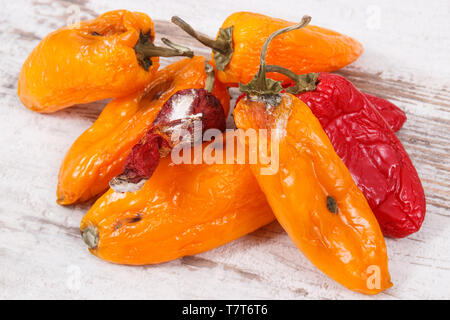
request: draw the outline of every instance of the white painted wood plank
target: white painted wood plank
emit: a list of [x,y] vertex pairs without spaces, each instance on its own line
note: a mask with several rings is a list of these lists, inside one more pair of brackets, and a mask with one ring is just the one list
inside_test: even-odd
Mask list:
[[[17,0],[1,2],[0,35],[0,121],[2,125],[0,137],[0,273],[0,298],[218,298],[331,299],[450,298],[448,287],[450,279],[450,203],[449,142],[450,132],[450,67],[448,60],[450,37],[448,17],[450,10],[448,1],[397,1],[379,0],[374,6],[357,1],[217,1],[135,1],[81,0],[77,1]],[[407,112],[408,120],[399,135],[417,168],[425,187],[428,204],[428,213],[421,231],[405,239],[386,239],[394,287],[375,297],[367,297],[346,290],[323,275],[298,251],[278,224],[274,223],[238,240],[209,252],[155,266],[129,267],[108,264],[89,254],[78,233],[79,222],[89,206],[60,207],[54,202],[58,168],[70,144],[93,122],[103,106],[102,102],[72,108],[50,115],[35,114],[23,107],[16,96],[16,83],[21,64],[38,41],[49,32],[64,25],[74,12],[73,4],[79,5],[82,17],[89,18],[108,10],[122,8],[147,12],[156,20],[169,20],[174,13],[182,16],[203,32],[213,35],[227,15],[235,11],[246,10],[255,11],[294,21],[306,13],[312,15],[314,23],[354,36],[365,45],[365,53],[356,63],[341,72],[363,90],[388,98]],[[179,32],[174,40],[185,39],[200,55],[209,52]],[[166,32],[168,23],[156,23],[160,33]]]

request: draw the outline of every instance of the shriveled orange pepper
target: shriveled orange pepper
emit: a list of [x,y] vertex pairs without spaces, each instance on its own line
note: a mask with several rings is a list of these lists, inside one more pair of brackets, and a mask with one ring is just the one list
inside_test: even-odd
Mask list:
[[196,254],[212,249],[249,233],[273,221],[274,217],[247,164],[185,164],[173,165],[169,156],[162,159],[156,170],[140,191],[129,193],[116,193],[111,189],[99,199],[82,219],[80,230],[84,240],[93,254],[104,260],[116,263],[132,265],[155,264],[175,259],[183,256]]
[[[259,54],[267,38],[275,31],[288,26],[294,25],[294,23],[251,12],[238,12],[229,16],[223,23],[215,40],[210,39],[198,33],[184,21],[178,17],[174,16],[171,20],[185,31],[205,45],[213,49],[213,57],[218,73],[219,80],[231,86],[237,86],[239,82],[248,83],[259,68]],[[267,63],[283,66],[298,74],[312,72],[335,71],[349,64],[358,58],[363,53],[363,47],[359,42],[352,38],[328,29],[315,26],[308,26],[302,29],[294,31],[289,34],[283,35],[273,41],[267,53]],[[270,74],[276,80],[288,80],[285,76],[278,74]]]
[[164,40],[171,48],[157,47],[152,43],[155,35],[153,21],[144,13],[121,10],[106,13],[91,21],[84,21],[76,25],[68,26],[51,33],[44,38],[32,52],[23,65],[18,82],[18,95],[25,106],[34,111],[47,113],[56,111],[75,104],[91,102],[108,98],[123,97],[143,88],[153,77],[159,66],[159,56],[172,56],[177,55],[192,56],[192,51],[172,44],[169,40]]
[[275,32],[267,40],[261,52],[261,66],[255,78],[248,85],[241,85],[241,90],[247,93],[246,98],[240,100],[233,113],[238,128],[255,130],[260,145],[267,145],[271,159],[278,159],[277,166],[264,164],[261,160],[250,166],[277,219],[297,246],[311,262],[326,274],[347,288],[366,294],[376,294],[391,286],[385,242],[378,223],[365,198],[354,182],[351,175],[343,162],[336,153],[328,137],[307,105],[290,93],[280,93],[282,88],[280,83],[266,78],[266,67],[264,56],[271,39],[281,34],[303,26],[309,22],[310,18],[306,16],[301,23]]
[[[95,123],[77,139],[68,152],[60,168],[58,181],[57,198],[59,204],[66,205],[87,200],[105,191],[108,187],[109,180],[121,173],[125,161],[133,146],[138,143],[151,125],[164,103],[176,92],[180,90],[194,88],[204,88],[207,76],[205,70],[205,58],[197,56],[191,59],[187,58],[172,64],[157,72],[154,78],[145,89],[124,98],[115,99],[106,106]],[[226,115],[229,110],[229,97],[227,89],[219,81],[214,81],[213,94],[220,99]]]

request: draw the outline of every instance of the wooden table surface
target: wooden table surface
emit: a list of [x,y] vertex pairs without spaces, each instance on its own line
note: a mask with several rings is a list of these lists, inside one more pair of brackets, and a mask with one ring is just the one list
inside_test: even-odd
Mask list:
[[[261,299],[377,299],[408,298],[417,299],[450,299],[450,163],[449,159],[450,115],[450,22],[450,4],[447,0],[425,1],[334,1],[330,0],[314,1],[220,1],[78,0],[74,1],[17,0],[0,2],[0,124],[0,298],[55,298],[196,299]],[[208,252],[155,266],[131,267],[109,264],[91,255],[80,237],[78,224],[89,205],[57,206],[55,194],[59,165],[71,144],[97,117],[105,102],[73,107],[50,115],[35,114],[22,105],[16,96],[18,75],[22,64],[32,49],[47,33],[74,21],[79,13],[82,19],[94,17],[106,11],[119,8],[146,12],[156,21],[157,37],[168,35],[175,41],[189,45],[199,54],[207,55],[208,51],[167,22],[173,14],[180,15],[202,32],[213,35],[229,13],[245,10],[263,13],[297,22],[303,14],[312,15],[314,24],[334,29],[357,38],[365,45],[365,52],[357,62],[340,71],[362,90],[391,100],[406,112],[408,120],[398,135],[415,164],[423,183],[427,199],[427,215],[421,231],[404,239],[386,239],[394,287],[371,298],[347,290],[322,274],[301,254],[276,222],[238,240]],[[163,65],[172,61],[165,59]]]

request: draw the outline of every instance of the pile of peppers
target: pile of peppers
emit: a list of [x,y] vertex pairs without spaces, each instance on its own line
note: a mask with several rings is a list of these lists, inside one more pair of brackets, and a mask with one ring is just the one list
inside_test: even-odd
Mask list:
[[[139,265],[160,263],[212,249],[252,232],[276,219],[299,249],[316,267],[346,288],[366,294],[376,294],[392,286],[384,237],[401,238],[418,231],[424,219],[426,207],[424,191],[416,170],[396,134],[406,120],[406,113],[388,101],[359,91],[351,82],[339,75],[331,73],[355,61],[363,52],[363,46],[356,40],[328,29],[309,25],[311,18],[305,15],[298,24],[250,12],[236,12],[225,20],[214,39],[201,34],[179,17],[172,17],[173,23],[213,51],[210,59],[194,55],[192,50],[163,38],[164,47],[154,46],[155,31],[152,20],[144,13],[119,10],[106,13],[95,19],[57,30],[44,38],[25,61],[19,76],[18,96],[26,107],[36,112],[50,113],[73,105],[112,98],[97,119],[71,146],[60,167],[57,190],[57,202],[64,206],[98,198],[81,221],[80,232],[91,253],[104,260],[120,264]],[[196,152],[209,153],[221,141],[243,149],[247,160],[253,152],[250,143],[241,133],[252,130],[259,145],[268,146],[270,156],[277,155],[277,168],[268,174],[272,169],[261,157],[251,163],[241,161],[236,154],[229,162],[224,153],[215,153],[215,162],[197,161]],[[238,87],[242,94],[234,105],[232,129],[228,129],[226,120],[230,110],[229,87]],[[159,70],[159,57],[182,56],[186,57]],[[215,139],[195,139],[195,131],[215,130]],[[174,163],[171,157],[180,147],[185,147],[180,155],[190,163]],[[179,136],[180,130],[188,134]]]

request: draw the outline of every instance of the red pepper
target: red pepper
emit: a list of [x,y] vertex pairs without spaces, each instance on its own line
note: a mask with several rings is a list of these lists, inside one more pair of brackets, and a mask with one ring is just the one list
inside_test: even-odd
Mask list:
[[[363,192],[377,219],[384,234],[396,238],[404,237],[418,231],[424,219],[426,209],[426,205],[423,187],[416,171],[407,153],[391,128],[397,128],[403,121],[397,117],[403,113],[391,112],[388,118],[390,125],[383,119],[379,105],[375,107],[371,101],[379,103],[380,99],[367,96],[354,87],[352,83],[341,76],[322,72],[317,79],[316,89],[296,95],[307,104],[318,119],[331,141],[337,153],[345,163],[357,185]],[[392,106],[388,106],[388,110],[393,110]]]
[[370,94],[364,93],[365,96],[379,112],[382,116],[388,123],[393,131],[396,132],[400,130],[406,120],[406,116],[403,110],[402,110],[392,103],[384,99]]

